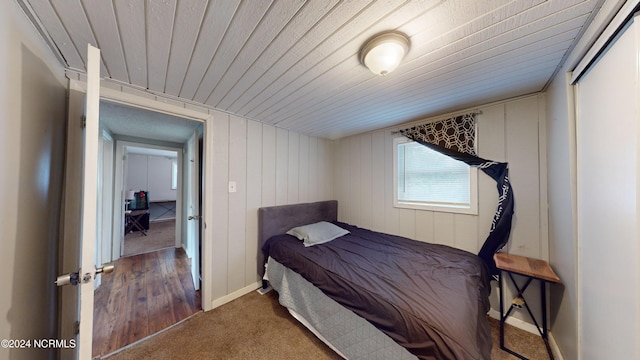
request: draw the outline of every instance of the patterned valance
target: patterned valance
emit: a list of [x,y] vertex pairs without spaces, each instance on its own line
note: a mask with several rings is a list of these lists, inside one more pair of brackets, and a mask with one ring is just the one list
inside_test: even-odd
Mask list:
[[476,123],[475,112],[440,121],[412,127],[399,132],[410,139],[457,160],[462,161],[471,166],[476,166],[496,181],[499,195],[496,211],[488,236],[478,254],[486,263],[492,275],[497,275],[498,271],[492,256],[505,246],[509,239],[514,208],[514,201],[513,190],[509,179],[508,164],[483,159],[477,156],[475,149]]
[[476,126],[476,121],[475,114],[471,113],[454,117],[439,121],[423,124],[399,131],[404,135],[409,138],[414,140],[439,146],[455,151],[476,156],[475,146]]

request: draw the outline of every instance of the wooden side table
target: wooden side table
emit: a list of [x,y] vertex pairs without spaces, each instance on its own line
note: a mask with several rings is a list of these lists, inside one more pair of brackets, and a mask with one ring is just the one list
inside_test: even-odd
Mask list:
[[[499,277],[500,305],[500,348],[509,353],[522,359],[528,359],[508,348],[504,345],[504,325],[505,321],[515,307],[520,307],[524,305],[537,328],[545,344],[550,359],[554,358],[549,344],[547,324],[546,297],[546,282],[561,283],[560,279],[546,261],[505,253],[495,253],[494,258],[497,268],[501,270]],[[535,279],[540,280],[540,288],[542,319],[542,326],[540,326],[524,298],[523,295],[529,285]],[[503,272],[507,273],[513,284],[518,292],[507,312],[504,312],[504,295]],[[513,277],[513,273],[528,278],[523,287],[519,287]]]

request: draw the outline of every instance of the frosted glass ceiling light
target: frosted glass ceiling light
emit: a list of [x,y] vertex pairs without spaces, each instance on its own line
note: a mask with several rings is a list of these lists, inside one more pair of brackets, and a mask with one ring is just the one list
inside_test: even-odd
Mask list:
[[408,51],[409,49],[409,39],[401,33],[391,32],[376,36],[368,41],[363,47],[360,52],[360,59],[361,63],[371,70],[374,74],[384,76],[396,69]]

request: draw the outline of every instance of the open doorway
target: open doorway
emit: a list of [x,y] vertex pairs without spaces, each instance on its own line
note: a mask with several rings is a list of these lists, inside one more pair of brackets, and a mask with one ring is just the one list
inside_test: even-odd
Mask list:
[[180,247],[181,243],[177,241],[176,214],[178,194],[182,189],[178,189],[178,151],[152,148],[141,146],[125,146],[124,166],[125,170],[123,186],[125,190],[125,201],[124,238],[121,255],[125,257],[147,253],[173,247]]
[[[102,185],[104,183],[99,227],[112,231],[100,231],[96,255],[97,264],[114,263],[116,268],[112,274],[102,274],[94,296],[94,317],[93,356],[103,356],[170,326],[201,310],[200,281],[200,257],[201,227],[192,225],[199,217],[202,202],[188,197],[200,193],[202,157],[197,145],[201,144],[200,136],[204,126],[202,122],[109,102],[101,101],[100,118],[101,131],[113,141],[112,147],[104,146],[100,158],[103,163]],[[105,194],[112,193],[111,199]]]

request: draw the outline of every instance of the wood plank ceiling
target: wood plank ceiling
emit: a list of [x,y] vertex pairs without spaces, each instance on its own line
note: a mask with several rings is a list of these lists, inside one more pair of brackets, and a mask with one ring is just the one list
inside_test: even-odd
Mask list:
[[[273,0],[17,0],[71,71],[85,72],[87,42],[102,49],[102,76],[116,82],[228,112],[309,135],[333,139],[511,97],[541,91],[557,71],[564,58],[604,0],[403,0]],[[396,71],[384,77],[375,76],[359,63],[358,51],[368,38],[386,30],[397,30],[410,36],[411,48],[404,61]]]

